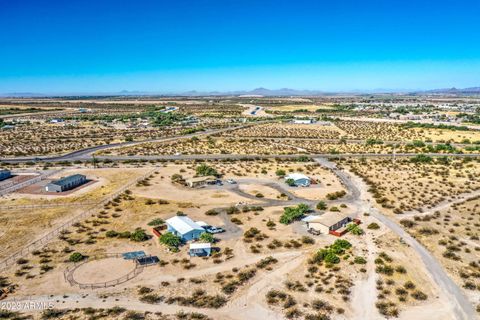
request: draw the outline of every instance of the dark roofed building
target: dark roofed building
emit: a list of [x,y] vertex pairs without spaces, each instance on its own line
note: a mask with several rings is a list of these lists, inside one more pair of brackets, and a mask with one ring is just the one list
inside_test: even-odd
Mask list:
[[10,171],[5,169],[0,169],[0,181],[10,178],[12,176]]
[[83,184],[87,181],[85,175],[77,174],[66,177],[65,177],[47,184],[45,188],[47,192],[62,192],[70,190],[79,186]]

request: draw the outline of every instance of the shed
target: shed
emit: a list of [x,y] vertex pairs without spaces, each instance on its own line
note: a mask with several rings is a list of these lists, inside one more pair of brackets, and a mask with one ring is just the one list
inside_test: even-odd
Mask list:
[[204,185],[207,184],[213,184],[217,182],[217,178],[214,176],[202,176],[200,177],[196,177],[189,179],[186,180],[186,184],[191,188],[199,187]]
[[12,175],[10,170],[9,170],[4,169],[0,170],[0,181],[10,178]]
[[306,223],[308,229],[313,229],[320,232],[324,234],[328,234],[339,229],[344,227],[353,220],[348,214],[335,212],[327,212],[321,215],[309,215],[301,220]]
[[186,216],[175,216],[166,220],[167,228],[168,231],[180,237],[183,241],[187,241],[191,240],[198,239],[201,234],[205,232],[205,229],[192,220]]
[[312,124],[316,121],[313,119],[294,119],[293,122],[295,124]]
[[58,180],[53,181],[45,186],[45,190],[48,192],[62,192],[70,190],[75,188],[87,182],[86,177],[87,176],[79,174],[75,174],[67,177],[64,177]]
[[211,247],[211,243],[191,243],[189,249],[189,255],[192,256],[197,257],[202,256],[210,256],[212,248]]
[[307,176],[303,174],[299,173],[293,173],[286,176],[285,175],[285,180],[293,179],[295,186],[301,186],[306,187],[310,185],[311,183],[311,179]]

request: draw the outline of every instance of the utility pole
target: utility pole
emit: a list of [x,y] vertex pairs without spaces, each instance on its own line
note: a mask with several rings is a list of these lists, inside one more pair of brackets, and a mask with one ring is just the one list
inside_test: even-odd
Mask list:
[[93,168],[96,169],[96,159],[94,155],[92,153],[92,158]]

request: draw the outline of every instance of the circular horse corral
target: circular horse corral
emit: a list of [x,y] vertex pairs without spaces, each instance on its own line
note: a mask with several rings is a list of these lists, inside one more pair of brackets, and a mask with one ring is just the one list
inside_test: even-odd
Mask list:
[[105,288],[115,286],[123,283],[135,277],[143,271],[143,266],[137,264],[135,260],[124,260],[121,254],[109,254],[101,256],[90,257],[66,269],[64,273],[65,280],[73,286],[77,286],[83,289]]

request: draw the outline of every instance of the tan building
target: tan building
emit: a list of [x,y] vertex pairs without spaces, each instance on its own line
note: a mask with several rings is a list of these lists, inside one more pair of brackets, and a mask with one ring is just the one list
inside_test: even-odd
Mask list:
[[326,212],[325,214],[319,215],[311,215],[306,217],[302,219],[306,224],[308,230],[312,229],[323,234],[327,234],[335,232],[341,233],[341,229],[347,227],[345,226],[354,220],[347,214],[336,212]]
[[217,182],[217,178],[214,176],[204,176],[200,177],[196,177],[189,179],[186,180],[186,184],[191,188],[195,188],[208,184],[214,184]]

